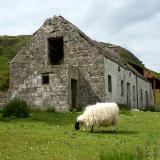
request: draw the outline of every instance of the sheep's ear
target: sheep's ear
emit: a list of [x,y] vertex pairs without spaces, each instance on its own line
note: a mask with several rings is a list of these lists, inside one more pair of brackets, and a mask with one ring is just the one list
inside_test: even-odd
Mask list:
[[75,126],[75,130],[79,130],[80,128],[79,124],[80,125],[81,124],[77,121],[76,120]]

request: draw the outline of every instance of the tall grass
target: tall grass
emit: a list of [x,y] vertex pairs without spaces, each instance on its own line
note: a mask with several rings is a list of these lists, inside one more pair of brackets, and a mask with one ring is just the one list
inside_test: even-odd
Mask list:
[[132,152],[127,152],[117,151],[113,151],[115,152],[101,153],[100,156],[100,160],[135,160],[136,158],[135,154]]
[[149,144],[147,141],[144,145],[144,146],[137,145],[135,149],[135,151],[131,150],[129,151],[127,150],[128,148],[125,149],[128,151],[124,151],[124,148],[122,152],[121,148],[119,151],[118,149],[116,150],[112,149],[114,150],[106,152],[101,153],[99,157],[100,157],[100,160],[157,160],[159,159],[158,154],[158,149],[156,145],[154,147],[150,148]]

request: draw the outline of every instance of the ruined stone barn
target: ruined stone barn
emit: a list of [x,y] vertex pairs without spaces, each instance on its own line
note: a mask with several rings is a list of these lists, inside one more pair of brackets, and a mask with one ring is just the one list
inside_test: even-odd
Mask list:
[[24,48],[22,48],[9,64],[10,86],[10,97],[11,99],[15,97],[25,99],[28,103],[34,107],[38,107],[42,109],[53,107],[58,111],[67,111],[98,102],[115,102],[127,105],[133,108],[141,108],[149,105],[153,105],[152,84],[140,74],[125,61],[120,58],[112,50],[103,47],[97,42],[91,39],[74,25],[62,17],[60,16],[54,16],[53,18],[47,19],[41,27],[34,33],[29,41]]

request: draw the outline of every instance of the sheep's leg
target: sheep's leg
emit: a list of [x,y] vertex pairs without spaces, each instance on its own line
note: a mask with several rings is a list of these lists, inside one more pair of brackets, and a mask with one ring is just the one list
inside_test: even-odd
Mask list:
[[116,131],[116,126],[114,122],[112,122],[112,132],[115,133]]
[[93,132],[93,127],[92,125],[90,132]]
[[112,132],[115,133],[116,131],[116,129],[114,125],[112,125]]

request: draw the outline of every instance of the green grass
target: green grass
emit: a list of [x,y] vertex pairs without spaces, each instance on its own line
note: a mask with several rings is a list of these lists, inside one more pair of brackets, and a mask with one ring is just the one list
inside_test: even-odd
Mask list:
[[29,40],[30,36],[26,35],[21,35],[23,36],[0,36],[0,91],[3,91],[7,89],[8,87],[8,62],[12,61],[11,60],[18,52],[27,42]]
[[152,155],[155,145],[159,147],[160,139],[160,113],[142,112],[133,112],[129,115],[123,114],[120,115],[120,122],[118,126],[118,132],[115,134],[111,133],[111,128],[105,128],[95,129],[94,133],[89,132],[86,128],[81,128],[80,132],[74,130],[74,122],[79,113],[64,113],[42,112],[33,112],[30,118],[24,119],[0,119],[0,159],[3,160],[47,160],[68,160],[72,159],[81,160],[97,160],[99,159],[104,160],[110,156],[112,160],[114,159],[113,157],[117,155],[116,151],[118,150],[124,157],[124,155],[133,157],[135,154],[137,145],[144,149],[146,143],[148,144],[147,153],[151,160],[152,159]]

